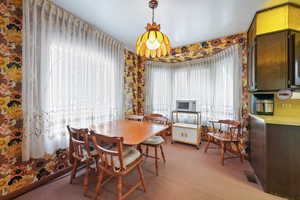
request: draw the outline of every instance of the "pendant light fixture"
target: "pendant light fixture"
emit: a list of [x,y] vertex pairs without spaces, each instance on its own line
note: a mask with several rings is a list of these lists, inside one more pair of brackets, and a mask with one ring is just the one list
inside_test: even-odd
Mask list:
[[156,0],[150,0],[149,2],[149,6],[152,10],[152,24],[148,23],[146,28],[146,32],[139,37],[136,43],[136,53],[141,56],[145,56],[147,58],[154,58],[169,55],[171,50],[170,42],[168,37],[160,31],[160,25],[157,25],[154,21],[154,10],[158,5],[158,1]]

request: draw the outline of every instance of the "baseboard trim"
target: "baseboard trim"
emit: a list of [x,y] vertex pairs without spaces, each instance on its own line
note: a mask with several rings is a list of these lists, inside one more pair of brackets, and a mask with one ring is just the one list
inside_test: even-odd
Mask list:
[[8,195],[0,197],[0,200],[10,200],[15,198],[36,188],[46,184],[55,179],[65,174],[66,174],[72,170],[72,167],[67,167],[67,168],[62,170],[58,172],[48,176],[39,181],[24,187],[19,190],[16,191],[8,194]]

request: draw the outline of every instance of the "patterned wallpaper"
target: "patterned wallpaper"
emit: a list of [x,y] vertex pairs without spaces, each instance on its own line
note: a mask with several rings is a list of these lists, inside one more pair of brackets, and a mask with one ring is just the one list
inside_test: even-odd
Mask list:
[[145,71],[144,60],[140,57],[133,53],[127,50],[125,52],[125,76],[124,80],[125,106],[125,113],[128,114],[143,114],[144,112],[144,75]]
[[21,162],[22,132],[21,84],[22,74],[22,16],[22,0],[0,0],[0,197],[8,194],[37,181],[44,177],[68,166],[67,154],[66,150],[57,150],[54,155],[46,155],[40,159],[31,160],[28,162]]

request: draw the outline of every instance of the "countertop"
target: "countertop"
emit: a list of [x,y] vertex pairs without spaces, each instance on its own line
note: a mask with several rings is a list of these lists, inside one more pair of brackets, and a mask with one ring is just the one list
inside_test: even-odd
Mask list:
[[270,124],[286,125],[299,126],[300,126],[300,116],[279,116],[261,115],[257,115],[249,114],[252,116],[261,119],[265,121],[265,123]]

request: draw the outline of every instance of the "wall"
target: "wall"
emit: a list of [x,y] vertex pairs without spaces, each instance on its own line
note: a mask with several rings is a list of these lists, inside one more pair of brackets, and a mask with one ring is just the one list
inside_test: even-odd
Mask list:
[[131,52],[127,50],[125,52],[125,71],[124,86],[125,92],[124,90],[125,96],[125,113],[128,114],[143,114],[144,112],[144,75],[145,71],[144,62],[143,58],[142,58]]

